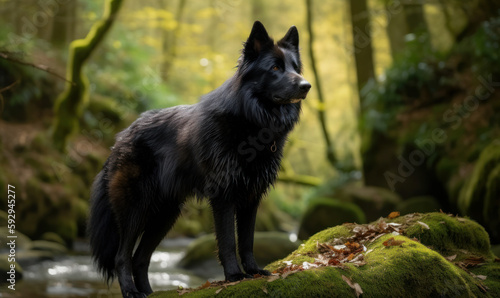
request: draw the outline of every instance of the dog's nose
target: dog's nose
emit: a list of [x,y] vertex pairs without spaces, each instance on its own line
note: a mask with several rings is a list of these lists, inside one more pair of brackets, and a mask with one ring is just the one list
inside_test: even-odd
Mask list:
[[304,80],[303,80],[299,83],[299,87],[301,91],[308,92],[310,90],[311,86],[311,85],[308,81]]

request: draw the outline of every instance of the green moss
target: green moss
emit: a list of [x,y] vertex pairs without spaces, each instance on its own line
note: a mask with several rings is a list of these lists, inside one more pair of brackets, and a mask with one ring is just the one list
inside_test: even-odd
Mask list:
[[481,223],[484,223],[483,212],[485,205],[485,200],[487,189],[488,178],[490,174],[500,163],[500,143],[494,142],[484,149],[476,163],[470,180],[462,191],[464,193],[459,197],[458,206],[461,212],[470,216]]
[[[405,231],[408,237],[414,237],[418,239],[424,244],[445,255],[449,255],[457,253],[462,255],[461,251],[465,250],[469,252],[478,254],[489,258],[493,257],[490,250],[490,246],[489,237],[484,228],[477,223],[471,220],[463,218],[458,219],[455,217],[451,217],[443,213],[430,213],[418,218],[414,219],[412,225]],[[430,229],[427,229],[416,221],[418,220],[428,225]]]
[[487,184],[486,186],[487,190],[484,202],[483,215],[485,220],[485,224],[489,231],[491,237],[496,243],[500,242],[500,164],[498,164],[491,172],[488,178]]
[[[442,255],[423,244],[404,236],[394,236],[389,234],[381,237],[372,243],[365,243],[369,252],[365,254],[366,265],[359,267],[347,264],[341,268],[335,267],[323,267],[306,270],[269,282],[264,278],[246,280],[221,290],[216,296],[223,297],[355,297],[355,293],[341,277],[345,276],[359,284],[364,293],[363,297],[470,297],[485,296],[495,297],[500,289],[499,283],[500,275],[499,264],[490,262],[474,270],[475,274],[482,274],[488,276],[484,284],[491,289],[486,295],[478,288],[481,282],[465,271],[445,259]],[[286,259],[304,260],[304,253],[315,251],[315,241],[328,242],[350,235],[349,229],[345,226],[341,226],[326,230],[313,236],[309,241]],[[221,287],[214,287],[190,292],[182,295],[188,297],[213,297]],[[413,225],[417,220],[426,220],[432,230],[434,220],[443,219],[435,214],[405,218]],[[149,297],[179,297],[177,291],[156,292]],[[383,243],[392,237],[405,242],[400,245],[386,247]],[[270,269],[275,268],[278,261],[266,267]],[[471,221],[467,221],[466,225],[475,224]],[[449,218],[454,222],[458,219]]]
[[300,265],[304,262],[314,262],[314,258],[310,257],[311,254],[317,253],[317,242],[322,243],[329,242],[333,239],[341,239],[349,237],[353,233],[351,233],[350,229],[343,225],[327,229],[317,233],[304,243],[300,245],[298,249],[286,257],[280,260],[274,262],[265,267],[266,269],[272,272],[280,268],[286,267],[285,261],[292,261],[293,264]]
[[300,239],[306,239],[315,233],[329,227],[331,227],[348,222],[365,223],[366,221],[363,211],[354,203],[346,202],[341,202],[341,201],[329,198],[318,198],[310,201],[309,205],[306,210],[302,218],[299,230],[298,237]]

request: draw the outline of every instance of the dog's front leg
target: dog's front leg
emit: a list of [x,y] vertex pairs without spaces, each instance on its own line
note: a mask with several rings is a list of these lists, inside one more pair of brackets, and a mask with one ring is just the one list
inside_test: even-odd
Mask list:
[[238,237],[238,249],[244,271],[248,274],[252,275],[256,274],[265,275],[271,275],[269,271],[265,270],[259,268],[253,254],[254,235],[256,216],[259,203],[258,200],[252,201],[251,200],[248,205],[239,207],[236,211],[236,217]]
[[235,224],[235,208],[233,204],[220,198],[210,200],[211,205],[214,217],[215,230],[218,248],[218,253],[219,259],[223,267],[226,280],[231,281],[235,281],[251,277],[251,276],[243,273],[239,267],[236,255]]

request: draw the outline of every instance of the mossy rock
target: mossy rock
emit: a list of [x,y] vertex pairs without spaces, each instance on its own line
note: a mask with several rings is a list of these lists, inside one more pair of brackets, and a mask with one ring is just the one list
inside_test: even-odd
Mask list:
[[489,232],[493,243],[500,243],[500,164],[498,164],[491,172],[488,178],[487,185],[486,184],[487,189],[486,196],[484,202],[483,214],[485,222],[485,225]]
[[338,190],[336,198],[344,202],[348,202],[356,204],[364,212],[367,221],[372,221],[382,217],[387,216],[390,212],[394,211],[398,203],[400,203],[401,199],[398,194],[387,189],[380,187],[356,185],[357,184],[350,184]]
[[363,211],[355,204],[348,202],[342,202],[338,200],[329,198],[317,198],[310,201],[303,216],[299,227],[298,238],[301,239],[307,239],[312,235],[324,229],[348,222],[365,223],[366,221]]
[[[16,242],[16,252],[22,251],[30,249],[31,245],[31,241],[29,237],[20,232],[16,230],[14,234],[9,233],[10,230],[6,227],[0,227],[0,239],[4,239],[1,241],[4,241],[9,240],[8,236],[12,236],[13,235],[18,236],[15,238]],[[8,247],[4,247],[5,242],[3,245],[2,243],[2,249]]]
[[[472,221],[439,213],[413,214],[386,221],[399,223],[408,230],[404,235],[386,234],[373,241],[363,242],[367,250],[364,254],[364,265],[356,266],[350,262],[338,267],[321,267],[304,270],[272,280],[268,277],[245,280],[236,284],[216,285],[206,288],[189,291],[182,295],[188,297],[211,297],[215,295],[224,297],[356,297],[355,292],[342,277],[350,278],[353,283],[358,283],[363,292],[364,297],[500,297],[500,263],[495,262],[488,244],[488,236],[478,224]],[[314,235],[297,250],[284,259],[271,264],[265,268],[272,271],[288,266],[283,261],[291,261],[299,266],[305,261],[311,262],[314,255],[318,253],[318,243],[333,243],[342,242],[354,234],[352,230],[355,225],[348,224],[327,229]],[[442,255],[438,250],[434,250],[429,247],[439,247],[445,251],[462,252],[455,258],[457,263],[469,257],[481,258],[484,263],[480,266],[470,268],[466,271],[445,258],[448,254]],[[452,235],[444,241],[450,243],[425,243],[442,237],[446,231],[437,226],[444,225]],[[178,297],[179,293],[175,291],[153,293],[150,297]],[[476,237],[469,242],[456,237],[459,229],[463,235]],[[390,237],[403,242],[396,246],[385,246]],[[413,236],[420,236],[423,242],[414,241]],[[425,238],[425,234],[436,234]],[[477,234],[471,235],[474,230]]]
[[[284,257],[299,247],[299,242],[292,242],[287,233],[277,232],[256,232],[254,239],[254,255],[258,264],[263,266],[271,262]],[[213,267],[219,267],[222,269],[218,263],[216,254],[217,248],[214,234],[210,234],[201,237],[192,242],[188,247],[185,255],[177,265],[183,268],[190,269],[195,268],[199,271],[209,270],[213,272]]]
[[[494,170],[500,163],[500,143],[494,141],[492,144],[488,145],[480,155],[474,167],[474,169],[470,179],[463,188],[459,197],[458,206],[463,215],[467,215],[483,224],[486,223],[484,215],[485,211],[485,207],[491,207],[486,205],[486,199],[488,191],[488,182],[490,178],[490,174],[496,175]],[[499,187],[498,184],[493,187]]]
[[66,243],[62,238],[62,237],[57,234],[53,232],[47,232],[43,234],[42,235],[40,238],[42,240],[53,242],[53,243],[57,243],[64,246],[66,245]]
[[31,250],[38,251],[43,251],[52,253],[54,255],[63,255],[67,253],[67,250],[65,246],[61,244],[49,241],[41,240],[34,240],[36,241],[32,241],[32,243]]
[[434,197],[426,196],[419,197],[415,197],[404,200],[397,205],[395,210],[399,211],[401,215],[404,215],[414,213],[418,213],[435,212],[440,211],[441,207],[438,201]]

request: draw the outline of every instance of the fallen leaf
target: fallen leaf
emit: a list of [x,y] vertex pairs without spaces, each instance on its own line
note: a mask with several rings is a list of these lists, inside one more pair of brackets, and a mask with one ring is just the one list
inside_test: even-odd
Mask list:
[[262,287],[262,289],[261,287],[262,291],[266,294],[268,294],[268,291],[266,287]]
[[363,292],[359,284],[357,283],[353,283],[351,279],[343,275],[342,274],[342,278],[351,288],[355,290],[356,297],[360,297],[359,296],[364,293]]
[[348,261],[350,261],[354,258],[354,254],[352,252],[347,258]]
[[259,278],[263,276],[260,274],[254,274],[253,276],[254,280],[255,278]]
[[387,240],[384,243],[383,241],[383,245],[387,247],[392,246],[398,246],[405,242],[404,240],[395,240],[394,237],[391,237],[391,238]]
[[389,219],[393,219],[398,217],[400,216],[400,212],[394,211],[395,212],[391,212],[388,216],[387,218]]
[[180,296],[187,293],[189,293],[192,291],[189,289],[183,289],[179,290],[179,288],[177,291],[179,295]]
[[205,281],[207,282],[205,283],[199,288],[204,289],[210,287],[211,283],[209,281]]
[[216,294],[218,294],[225,288],[223,287],[219,288],[215,293]]
[[486,280],[487,278],[487,276],[483,275],[475,275],[474,277],[479,279],[482,280]]
[[457,221],[462,222],[466,222],[466,220],[464,218],[456,217]]
[[425,228],[425,229],[430,230],[430,227],[426,224],[420,221],[418,221],[416,222]]
[[485,259],[482,257],[480,257],[470,256],[463,261],[467,267],[472,267],[476,266],[485,262]]
[[444,258],[450,261],[452,261],[456,259],[457,255],[456,254],[451,256],[446,257]]
[[275,276],[274,274],[272,275],[267,278],[267,282],[272,282],[280,278],[280,276],[276,274]]

